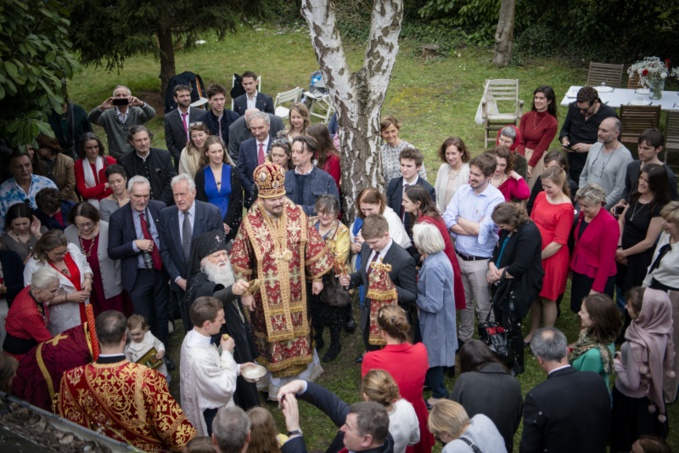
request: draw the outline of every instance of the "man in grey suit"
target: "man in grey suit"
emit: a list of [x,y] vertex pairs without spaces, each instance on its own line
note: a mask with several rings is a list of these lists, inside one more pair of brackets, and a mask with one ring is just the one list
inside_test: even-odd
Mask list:
[[[253,109],[247,109],[244,115],[235,120],[229,127],[229,134],[228,151],[233,161],[237,164],[240,146],[241,143],[253,137],[249,127],[248,123],[253,114],[260,111],[254,107]],[[270,129],[269,133],[274,137],[276,137],[279,131],[285,130],[284,124],[281,118],[273,114],[268,114],[270,121]]]
[[196,122],[198,118],[204,114],[204,110],[195,108],[191,108],[191,88],[186,85],[177,85],[173,91],[174,99],[178,107],[165,115],[164,119],[165,129],[165,137],[167,149],[171,154],[174,160],[175,171],[178,172],[178,168],[181,152],[188,142],[190,138],[189,131],[190,124]]
[[[366,258],[361,265],[361,269],[351,275],[344,275],[340,277],[341,286],[353,288],[363,285],[368,288],[369,265],[374,262],[381,262],[392,266],[389,276],[398,293],[398,303],[409,314],[417,299],[417,290],[415,261],[406,250],[392,240],[389,234],[389,226],[385,217],[380,214],[370,214],[365,220],[361,231],[364,241],[361,251],[361,256]],[[369,329],[370,299],[366,299],[361,311],[361,326],[363,330],[363,338],[366,351],[379,349],[380,347],[368,344]],[[362,355],[355,359],[358,363],[362,362]]]
[[220,210],[214,205],[195,200],[196,189],[195,183],[191,177],[185,174],[181,174],[172,178],[171,185],[173,194],[176,205],[163,209],[160,214],[161,256],[164,266],[170,277],[172,292],[179,302],[180,310],[185,330],[187,333],[192,327],[189,317],[188,307],[183,302],[188,278],[190,271],[188,263],[191,243],[193,239],[206,232],[216,230],[223,231],[224,227],[222,222]]

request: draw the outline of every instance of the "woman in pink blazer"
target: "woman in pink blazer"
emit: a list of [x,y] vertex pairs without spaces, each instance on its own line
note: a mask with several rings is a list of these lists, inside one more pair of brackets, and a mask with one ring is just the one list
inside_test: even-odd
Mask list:
[[615,275],[617,271],[615,255],[620,233],[616,219],[606,210],[602,208],[605,202],[606,194],[598,184],[590,183],[578,190],[575,198],[581,209],[574,233],[575,239],[575,246],[570,265],[572,271],[571,308],[574,313],[579,313],[583,297],[595,293],[606,293],[613,298]]

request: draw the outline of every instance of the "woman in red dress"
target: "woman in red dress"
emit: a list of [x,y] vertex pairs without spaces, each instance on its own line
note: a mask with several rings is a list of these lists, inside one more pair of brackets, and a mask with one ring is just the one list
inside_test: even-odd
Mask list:
[[487,154],[494,156],[497,162],[496,170],[492,177],[490,182],[494,187],[498,188],[508,202],[514,201],[515,202],[526,200],[530,197],[530,188],[524,179],[520,174],[513,170],[514,162],[514,157],[506,147],[497,147],[487,152]]
[[538,298],[533,304],[531,310],[531,331],[523,341],[528,344],[541,323],[546,327],[553,327],[557,316],[556,300],[565,290],[567,280],[570,257],[567,243],[574,219],[574,208],[571,201],[568,180],[565,171],[557,166],[546,169],[541,176],[541,180],[544,191],[537,195],[531,214],[531,218],[540,231],[542,239],[542,250],[541,255],[544,272],[543,285]]
[[557,105],[555,92],[551,86],[544,85],[535,89],[532,109],[523,115],[519,123],[520,139],[516,152],[528,160],[527,180],[531,190],[538,176],[542,174],[544,168],[543,155],[549,147],[557,132],[558,123],[557,116]]
[[88,132],[81,137],[78,156],[79,158],[74,167],[76,186],[77,192],[87,201],[91,203],[98,209],[100,200],[112,194],[105,173],[106,168],[110,165],[116,164],[116,160],[110,156],[106,156],[104,146],[100,139],[94,133]]
[[131,303],[125,299],[121,279],[120,260],[111,260],[108,256],[108,223],[100,220],[98,209],[86,202],[77,204],[70,212],[69,219],[71,224],[64,232],[69,242],[77,246],[85,257],[92,271],[93,278],[90,302],[93,306],[94,313],[97,317],[101,312],[109,310],[116,310],[128,315],[132,314]]
[[372,369],[382,369],[386,371],[393,377],[397,384],[402,397],[413,405],[418,419],[420,430],[420,442],[412,446],[407,447],[406,452],[411,453],[430,453],[435,442],[434,437],[427,428],[428,412],[422,395],[426,373],[428,369],[428,357],[426,348],[423,343],[410,344],[409,340],[411,327],[404,310],[396,305],[389,305],[380,309],[378,313],[378,324],[386,344],[383,349],[366,353],[362,365],[362,378]]
[[49,305],[55,298],[60,288],[59,273],[51,268],[45,267],[36,271],[33,275],[33,284],[25,287],[14,299],[6,318],[5,327],[7,333],[2,347],[5,353],[19,360],[24,355],[41,342],[49,340],[52,336],[47,327],[49,320]]
[[[413,185],[407,189],[403,197],[402,205],[405,211],[411,215],[409,225],[413,225],[419,223],[427,223],[435,225],[439,230],[444,241],[445,245],[444,252],[450,261],[454,272],[454,288],[455,308],[459,310],[464,309],[466,305],[464,290],[461,278],[461,273],[458,261],[455,255],[455,250],[449,232],[446,227],[434,202],[429,193],[423,186],[417,185]],[[422,259],[419,255],[415,257],[417,264]],[[412,230],[407,233],[412,237]]]

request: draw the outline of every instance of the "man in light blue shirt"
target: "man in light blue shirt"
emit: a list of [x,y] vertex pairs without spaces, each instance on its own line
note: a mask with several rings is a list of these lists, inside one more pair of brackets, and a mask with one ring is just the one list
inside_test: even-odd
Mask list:
[[505,200],[501,192],[489,183],[496,168],[496,158],[483,153],[470,161],[470,176],[469,183],[459,188],[455,193],[443,215],[443,219],[453,238],[462,278],[467,306],[461,313],[458,336],[461,345],[472,338],[474,325],[474,306],[476,305],[480,319],[485,319],[490,309],[490,296],[486,275],[489,261],[498,240],[497,228],[491,217],[494,208]]
[[5,226],[5,217],[10,206],[17,203],[28,203],[33,210],[37,209],[35,198],[38,192],[45,188],[57,188],[53,181],[48,178],[33,174],[33,170],[31,160],[27,154],[19,153],[13,153],[9,159],[9,168],[13,176],[0,185],[0,232],[2,232]]

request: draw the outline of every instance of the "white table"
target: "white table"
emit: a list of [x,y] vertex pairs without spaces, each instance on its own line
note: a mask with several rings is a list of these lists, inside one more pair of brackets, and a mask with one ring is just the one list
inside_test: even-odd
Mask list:
[[[656,100],[650,100],[648,94],[638,93],[639,90],[623,88],[613,88],[610,92],[611,87],[606,87],[605,90],[597,90],[602,102],[614,108],[618,108],[622,105],[651,105],[655,106],[660,105],[662,111],[679,111],[679,93],[674,91],[663,91],[662,99]],[[575,101],[578,92],[581,86],[571,86],[561,102],[561,105],[566,106]]]

